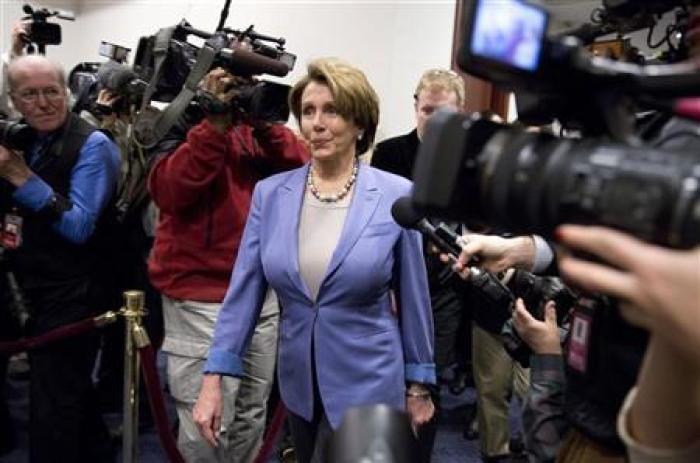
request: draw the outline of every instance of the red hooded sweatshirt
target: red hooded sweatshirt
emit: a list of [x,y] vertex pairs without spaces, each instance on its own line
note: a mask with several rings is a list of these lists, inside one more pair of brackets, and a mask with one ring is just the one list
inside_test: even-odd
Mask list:
[[263,129],[254,129],[248,125],[237,125],[222,135],[206,119],[189,130],[186,141],[155,164],[149,176],[148,189],[160,212],[154,245],[149,261],[149,273],[152,284],[165,295],[172,298],[208,302],[221,302],[228,287],[251,202],[253,189],[257,181],[273,173],[298,167],[310,159],[306,146],[291,130],[280,124],[271,125]]

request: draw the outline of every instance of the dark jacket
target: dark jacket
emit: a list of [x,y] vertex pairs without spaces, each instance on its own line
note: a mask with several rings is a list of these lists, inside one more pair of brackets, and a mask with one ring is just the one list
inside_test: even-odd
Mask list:
[[[456,289],[464,286],[459,282],[459,278],[451,271],[450,267],[440,261],[438,255],[429,251],[429,243],[424,241],[424,255],[431,298],[431,304],[435,321],[435,357],[438,368],[442,368],[452,363],[455,358],[455,346],[465,310],[465,291]],[[413,129],[410,133],[382,141],[375,147],[371,161],[372,166],[404,177],[412,181],[415,162],[420,144],[417,134],[417,130]]]
[[377,144],[372,155],[371,165],[375,167],[404,177],[410,180],[413,180],[413,170],[420,142],[417,135],[417,130],[415,129],[407,134],[385,140]]

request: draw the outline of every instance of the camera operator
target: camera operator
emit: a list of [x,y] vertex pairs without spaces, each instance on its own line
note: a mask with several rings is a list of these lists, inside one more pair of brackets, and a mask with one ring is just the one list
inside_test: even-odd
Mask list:
[[[13,269],[30,304],[31,317],[26,328],[27,336],[35,336],[93,315],[93,299],[97,290],[92,275],[99,266],[95,245],[96,222],[115,190],[119,161],[117,147],[103,134],[68,111],[68,97],[64,73],[61,67],[41,56],[33,55],[15,59],[10,63],[8,75],[12,102],[27,124],[37,132],[32,148],[21,154],[0,146],[0,176],[7,182],[2,195],[4,219],[3,245],[9,253]],[[91,376],[97,351],[97,335],[84,334],[30,352],[30,458],[32,462],[55,462],[58,454],[63,461],[109,461],[111,457],[105,427],[97,410]]]
[[[110,60],[102,64],[97,71],[95,83],[77,92],[78,99],[71,110],[82,118],[110,134],[119,147],[121,163],[116,194],[109,216],[104,224],[107,229],[104,234],[105,241],[109,243],[103,253],[103,273],[104,289],[101,303],[106,310],[121,306],[123,292],[136,288],[144,290],[147,310],[143,323],[155,348],[159,348],[162,342],[163,326],[160,294],[151,286],[147,272],[147,260],[153,241],[156,213],[147,191],[146,182],[152,154],[134,141],[132,134],[137,102],[128,91],[128,85],[137,78],[131,67],[119,64],[111,55]],[[99,369],[97,373],[97,389],[100,405],[103,412],[121,411],[123,394],[123,379],[124,326],[121,320],[102,329],[103,340],[101,345]],[[139,417],[142,423],[150,421],[151,417],[146,395],[142,393]]]
[[165,330],[163,348],[168,360],[168,382],[175,401],[179,420],[179,448],[187,461],[252,461],[260,444],[265,420],[266,403],[272,384],[277,341],[278,307],[273,293],[269,292],[244,363],[245,374],[239,379],[225,376],[222,380],[224,407],[218,448],[211,447],[200,435],[191,413],[201,386],[203,369],[219,310],[228,286],[249,208],[255,183],[267,175],[302,165],[309,157],[306,145],[282,124],[243,119],[236,107],[237,86],[247,80],[217,67],[207,73],[200,84],[207,104],[202,108],[208,113],[203,120],[187,130],[186,141],[173,150],[173,139],[162,143],[160,150],[170,151],[155,162],[147,184],[152,197],[161,212],[149,265],[150,282],[162,293]]
[[[558,236],[562,244],[604,260],[615,267],[584,261],[564,254],[559,260],[561,272],[571,282],[593,292],[601,292],[625,300],[620,308],[627,321],[651,331],[652,335],[635,387],[630,391],[618,417],[617,429],[633,462],[696,462],[700,454],[700,359],[698,355],[700,339],[698,302],[700,298],[700,249],[689,251],[673,251],[646,244],[620,232],[599,227],[564,226],[559,229]],[[549,302],[545,321],[536,320],[519,300],[513,317],[515,326],[522,339],[533,349],[530,393],[523,417],[524,425],[529,432],[526,436],[527,450],[534,461],[554,461],[563,437],[572,426],[565,413],[565,382],[564,363],[553,305]]]
[[567,255],[561,257],[559,263],[562,274],[570,281],[592,291],[602,292],[621,299],[621,313],[631,323],[650,330],[651,337],[635,387],[628,395],[618,419],[618,431],[626,445],[631,462],[687,462],[700,461],[700,248],[687,251],[675,251],[644,243],[623,233],[600,227],[563,226],[558,229],[558,240],[567,247],[593,255],[604,263],[586,261]]
[[[426,178],[437,177],[444,195],[430,194],[417,178],[414,190],[415,204],[431,213],[454,212],[458,202],[463,211],[456,217],[477,219],[514,230],[552,233],[555,226],[566,222],[597,223],[624,230],[648,241],[680,248],[697,246],[697,123],[677,121],[674,114],[697,120],[697,100],[678,98],[693,94],[697,84],[697,62],[639,66],[593,57],[568,32],[550,40],[544,33],[548,15],[531,2],[476,2],[472,3],[465,35],[469,38],[459,56],[462,69],[517,90],[524,104],[520,116],[534,124],[554,117],[581,139],[530,135],[520,128],[498,127],[480,119],[464,120],[447,115],[442,120],[432,146],[420,160],[435,160],[421,164]],[[624,461],[626,451],[615,426],[619,410],[639,374],[649,333],[626,322],[616,300],[601,294],[583,294],[571,310],[571,330],[564,358],[566,378],[562,408],[571,428],[558,455],[558,461]],[[619,32],[621,27],[648,28],[650,38],[660,12],[675,10],[676,22],[667,28],[666,40],[671,60],[681,59],[687,49],[678,40],[698,41],[697,12],[688,19],[688,2],[634,2],[625,2],[619,18],[612,13],[612,2],[604,2],[605,21],[586,32],[583,27],[576,32],[590,42],[607,30]],[[515,35],[524,17],[531,15],[532,30],[541,30],[542,58],[525,68],[491,55],[482,55],[474,43],[501,28],[486,19],[508,7],[523,9],[508,26]],[[637,111],[651,109],[660,110],[642,122]],[[458,146],[460,157],[451,156],[446,141]],[[442,176],[426,175],[445,165]],[[565,74],[572,85],[558,81]],[[454,179],[458,188],[445,188]],[[657,342],[652,329],[652,349]],[[477,142],[477,147],[467,146],[467,142]],[[686,398],[693,408],[695,399]]]
[[[500,442],[500,453],[505,453],[508,442],[508,398],[514,389],[518,396],[526,400],[529,379],[527,370],[511,358],[505,350],[500,336],[481,327],[483,318],[490,315],[478,310],[473,313],[474,321],[472,328],[475,381],[477,385],[478,399],[479,432],[483,452],[485,443],[487,448],[494,448],[493,442]],[[554,263],[552,250],[547,242],[538,236],[505,237],[472,233],[460,237],[462,252],[451,268],[467,281],[471,277],[469,262],[478,261],[479,267],[492,273],[504,272],[511,267],[539,273],[551,273]],[[447,255],[441,255],[442,262],[448,262]],[[495,435],[489,437],[488,431]]]
[[[644,333],[620,320],[615,308],[597,305],[581,309],[590,322],[585,328],[595,335],[588,336],[585,345],[577,347],[586,351],[587,362],[582,371],[572,368],[568,359],[546,356],[533,358],[530,394],[527,398],[528,411],[523,417],[527,424],[526,451],[538,461],[553,461],[559,450],[559,461],[578,461],[574,455],[584,455],[593,461],[600,459],[622,461],[623,448],[615,429],[615,415],[636,374],[646,341]],[[500,271],[511,266],[530,269],[536,261],[541,266],[547,266],[547,271],[554,271],[553,254],[547,243],[538,238],[526,237],[503,238],[494,236],[471,235],[463,238],[463,253],[452,268],[468,280],[470,273],[468,262],[475,258],[478,266],[494,271]],[[518,323],[515,317],[514,322],[517,330]],[[564,414],[566,422],[560,420]],[[536,346],[531,345],[536,354]]]
[[560,332],[557,322],[556,307],[551,300],[545,306],[544,320],[539,320],[532,316],[523,303],[522,299],[518,299],[513,314],[513,324],[519,336],[532,350],[530,361],[530,387],[523,408],[523,427],[525,431],[525,447],[530,461],[539,463],[555,461],[559,447],[571,426],[564,413],[564,399],[565,377]]

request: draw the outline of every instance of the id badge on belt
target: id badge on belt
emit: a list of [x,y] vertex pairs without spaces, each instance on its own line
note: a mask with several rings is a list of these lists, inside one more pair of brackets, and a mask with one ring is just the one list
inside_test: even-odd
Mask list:
[[3,247],[7,249],[16,249],[20,247],[22,242],[22,236],[23,218],[18,214],[16,210],[14,210],[5,214],[3,223],[1,241]]

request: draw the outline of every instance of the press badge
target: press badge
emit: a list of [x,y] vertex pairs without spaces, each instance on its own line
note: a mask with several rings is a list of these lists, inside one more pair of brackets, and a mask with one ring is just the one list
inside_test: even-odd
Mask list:
[[571,331],[568,348],[567,361],[569,367],[583,374],[587,373],[589,348],[592,326],[592,318],[577,311],[574,311],[571,326]]
[[19,248],[22,242],[22,234],[23,218],[15,211],[11,212],[7,213],[6,212],[3,223],[1,243],[4,248],[9,249],[15,249]]

